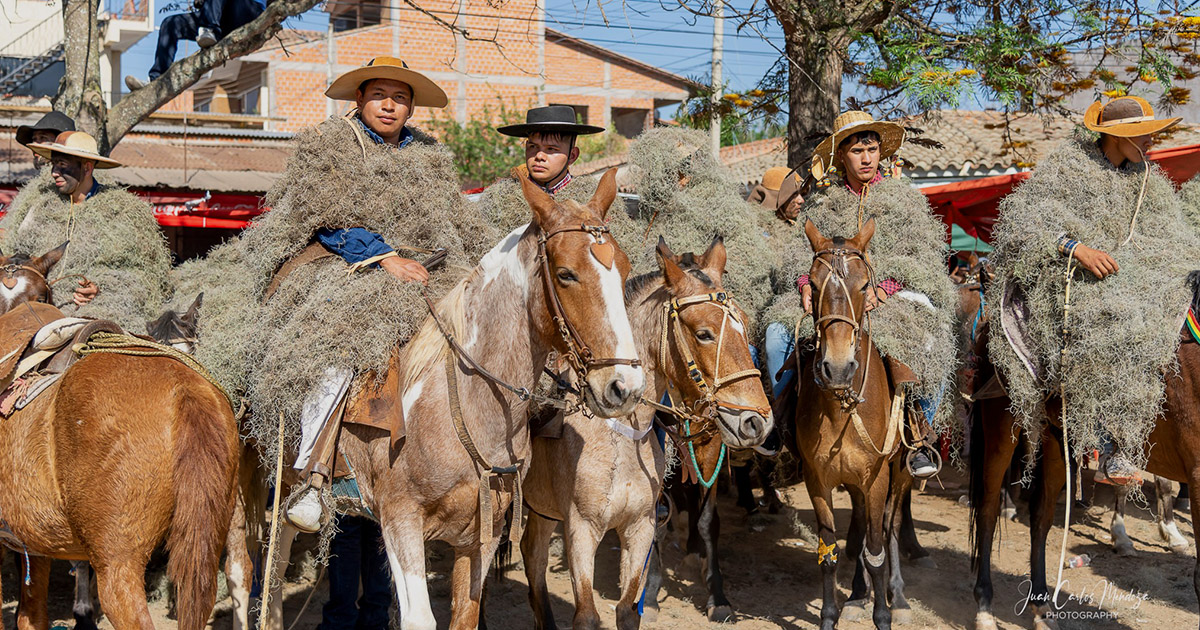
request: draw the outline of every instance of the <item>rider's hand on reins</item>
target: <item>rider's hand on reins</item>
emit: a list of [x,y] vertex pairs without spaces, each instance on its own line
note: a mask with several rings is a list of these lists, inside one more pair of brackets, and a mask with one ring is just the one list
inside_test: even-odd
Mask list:
[[94,283],[86,279],[82,279],[78,281],[79,287],[75,288],[72,301],[75,305],[80,306],[90,303],[99,293],[99,287]]
[[1099,279],[1103,279],[1109,275],[1117,273],[1120,269],[1112,256],[1105,252],[1079,244],[1074,250],[1073,255],[1082,266]]
[[865,304],[865,311],[869,312],[888,301],[888,295],[882,287],[875,286],[872,290],[868,290],[867,292]]
[[410,259],[399,257],[392,257],[380,261],[380,265],[389,273],[401,280],[407,282],[420,282],[424,284],[429,280],[429,272],[420,262]]

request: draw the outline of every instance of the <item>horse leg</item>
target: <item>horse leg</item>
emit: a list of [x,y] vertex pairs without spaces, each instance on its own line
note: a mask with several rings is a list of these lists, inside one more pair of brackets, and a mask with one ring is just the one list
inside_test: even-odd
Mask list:
[[650,623],[656,622],[659,609],[658,594],[662,584],[662,565],[661,550],[664,537],[659,534],[663,533],[657,530],[649,552],[643,607],[643,620]]
[[887,602],[888,582],[886,561],[888,544],[885,525],[886,521],[887,503],[890,481],[889,469],[885,467],[864,496],[864,507],[866,519],[866,539],[861,558],[871,579],[872,587],[875,594],[872,618],[876,628],[880,630],[890,630],[892,621],[891,610]]
[[1157,522],[1160,535],[1163,541],[1168,543],[1171,550],[1176,553],[1185,554],[1190,550],[1190,545],[1187,540],[1179,531],[1174,518],[1175,497],[1173,484],[1170,479],[1158,475],[1155,482],[1156,490]]
[[858,621],[866,618],[866,608],[871,596],[871,592],[865,576],[865,567],[860,559],[865,538],[866,523],[864,502],[861,492],[853,488],[850,493],[852,504],[852,510],[850,526],[847,536],[846,557],[853,560],[855,569],[852,581],[851,593],[843,606],[840,618],[849,621]]
[[778,492],[774,485],[773,474],[776,468],[776,462],[774,459],[761,456],[756,458],[759,479],[763,492],[764,499],[767,504],[769,514],[779,514],[783,508],[783,503],[779,496]]
[[1112,519],[1110,525],[1110,533],[1114,550],[1122,557],[1133,557],[1137,555],[1132,542],[1127,533],[1124,521],[1124,515],[1129,489],[1125,487],[1115,487],[1115,501]]
[[915,525],[912,513],[912,483],[910,482],[907,489],[904,493],[900,505],[899,542],[903,554],[911,562],[920,567],[936,569],[937,565],[928,552],[920,543],[915,532]]
[[593,581],[595,557],[602,533],[595,531],[585,519],[568,516],[564,523],[565,541],[565,550],[572,581],[572,587],[576,605],[572,625],[573,630],[597,630],[600,626],[600,619],[594,603]]
[[[490,544],[470,547],[456,547],[452,575],[452,612],[450,626],[451,630],[476,630],[480,625],[481,604],[484,576],[484,567],[491,564],[490,559],[494,554],[499,541],[494,539]],[[488,562],[483,562],[486,555]]]
[[[401,522],[397,519],[382,526],[387,555],[396,589],[401,618],[401,630],[435,630],[437,626],[430,603],[426,573],[426,562],[423,526],[419,521],[410,520]],[[402,512],[400,506],[396,506],[396,514],[412,514],[416,512],[416,507],[406,506]]]
[[839,611],[836,600],[837,541],[830,488],[818,488],[818,481],[806,474],[806,484],[817,520],[818,550],[818,561],[822,570],[823,584],[823,602],[821,610],[821,630],[834,630],[838,621]]
[[755,515],[758,511],[758,505],[753,493],[752,471],[753,463],[748,462],[744,464],[732,467],[733,479],[737,494],[736,504],[745,510],[747,516]]
[[[905,514],[904,506],[906,501],[911,501],[913,478],[905,472],[899,460],[893,462],[892,471],[893,488],[889,495],[886,517],[886,538],[889,548],[889,575],[888,598],[892,613],[892,624],[903,625],[910,623],[912,618],[911,608],[904,594],[905,584],[902,575],[900,559],[899,531],[902,527]],[[908,514],[911,519],[911,511]]]
[[96,622],[99,618],[99,608],[96,602],[94,591],[95,591],[94,572],[87,561],[72,561],[72,571],[75,578],[75,596],[72,610],[75,623],[74,630],[97,630]]
[[1053,610],[1052,596],[1048,588],[1046,578],[1046,547],[1048,534],[1053,522],[1058,497],[1065,484],[1068,471],[1062,453],[1061,433],[1048,429],[1043,432],[1040,461],[1036,473],[1037,477],[1033,486],[1035,495],[1031,503],[1031,530],[1030,566],[1031,584],[1029,600],[1034,616],[1034,630],[1046,630],[1057,629],[1056,621],[1046,617],[1046,613]]
[[521,550],[529,591],[529,600],[534,616],[534,629],[539,630],[556,630],[556,625],[550,603],[546,575],[549,559],[549,544],[558,522],[543,517],[530,510],[521,544]]
[[1006,408],[1007,399],[977,401],[975,405],[970,444],[970,504],[973,518],[972,523],[973,535],[972,564],[976,574],[974,593],[977,604],[975,630],[996,630],[997,626],[992,610],[993,590],[991,571],[991,556],[1001,508],[1001,495],[1006,494],[1004,484],[1017,445],[1011,434],[1015,420]]
[[703,577],[709,592],[707,607],[708,620],[716,622],[730,621],[733,615],[732,608],[724,593],[723,580],[719,565],[718,541],[720,528],[716,489],[716,485],[703,491],[698,522],[699,530],[704,547]]
[[225,572],[232,605],[232,630],[249,630],[250,591],[252,586],[254,570],[248,544],[245,514],[241,501],[236,501],[233,518],[226,539],[226,553]]
[[145,596],[144,575],[147,558],[127,558],[117,562],[101,564],[95,563],[100,601],[114,630],[155,630]]
[[[1197,544],[1198,550],[1196,557],[1193,573],[1193,580],[1194,590],[1197,600],[1200,601],[1200,544]],[[1196,524],[1200,522],[1200,500],[1189,500],[1194,533],[1196,528]],[[1189,472],[1188,486],[1200,488],[1200,467],[1194,466]]]
[[648,518],[636,519],[620,532],[621,544],[621,596],[616,609],[617,630],[636,630],[640,627],[641,619],[637,609],[643,583],[643,577],[654,540],[655,527],[653,511]]
[[[48,604],[48,592],[51,562],[51,558],[18,554],[18,568],[21,577],[16,622],[17,630],[49,630]],[[23,578],[27,571],[30,579],[27,585]],[[28,557],[28,566],[25,565]]]

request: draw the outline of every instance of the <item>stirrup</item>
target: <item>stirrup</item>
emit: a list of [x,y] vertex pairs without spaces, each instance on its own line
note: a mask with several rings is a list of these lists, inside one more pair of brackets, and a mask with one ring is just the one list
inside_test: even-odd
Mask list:
[[[282,517],[287,524],[301,532],[310,534],[319,532],[324,525],[328,517],[328,510],[321,495],[322,488],[312,483],[313,474],[308,479],[299,490],[290,493],[282,507]],[[317,505],[319,506],[320,513],[317,519],[317,527],[314,529],[306,525],[298,523],[292,519],[291,511],[302,498],[310,492],[315,492]]]
[[922,480],[936,476],[941,472],[943,461],[939,451],[922,440],[922,441],[914,445],[912,449],[907,451],[904,461],[906,471],[912,474],[912,459],[919,450],[924,449],[930,454],[930,459],[937,470],[930,475],[919,477],[912,475],[915,479]]

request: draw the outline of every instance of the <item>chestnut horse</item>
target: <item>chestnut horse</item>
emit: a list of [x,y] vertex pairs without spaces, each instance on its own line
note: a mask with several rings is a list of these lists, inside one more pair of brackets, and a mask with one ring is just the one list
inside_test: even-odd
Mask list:
[[[451,629],[477,629],[485,569],[491,563],[517,486],[528,468],[531,452],[525,400],[500,384],[533,390],[550,351],[575,358],[583,399],[595,414],[606,418],[627,416],[639,402],[645,383],[624,302],[623,286],[630,269],[628,259],[602,225],[616,194],[615,169],[604,174],[592,199],[585,206],[567,200],[561,204],[526,178],[522,178],[523,193],[532,210],[533,223],[515,230],[481,260],[478,266],[436,305],[439,320],[427,319],[415,337],[401,348],[389,382],[395,383],[408,434],[402,446],[394,449],[386,431],[360,425],[344,424],[338,450],[353,470],[364,502],[380,522],[405,630],[436,628],[427,585],[426,540],[442,540],[454,547]],[[350,397],[346,417],[370,414],[365,397]],[[284,525],[278,561],[285,568],[294,530]],[[280,599],[273,596],[268,628],[281,628]],[[443,324],[459,346],[450,345],[439,328]]]
[[[620,599],[616,607],[617,629],[629,630],[641,627],[638,603],[648,558],[655,535],[655,517],[665,464],[662,450],[653,434],[654,408],[645,405],[632,415],[630,427],[613,421],[607,426],[580,413],[565,418],[562,438],[535,438],[524,498],[531,511],[521,546],[536,629],[556,628],[546,583],[549,541],[560,520],[564,524],[566,549],[576,603],[572,629],[599,629],[600,619],[594,604],[592,584],[597,547],[607,531],[616,528],[621,544]],[[651,374],[650,399],[658,401],[669,389],[684,409],[707,412],[693,430],[714,429],[721,441],[733,448],[748,448],[762,443],[772,426],[767,399],[752,361],[744,328],[745,314],[725,296],[722,284],[727,250],[718,238],[690,269],[682,269],[661,237],[657,249],[660,271],[630,279],[625,290],[638,351]],[[690,376],[689,361],[700,371],[700,381]]]
[[[837,537],[832,505],[832,490],[840,485],[848,488],[853,504],[851,529],[847,537],[847,558],[856,563],[861,555],[875,594],[872,618],[877,628],[891,628],[893,607],[898,611],[898,623],[911,614],[904,598],[898,558],[896,497],[903,498],[912,484],[897,455],[903,430],[903,398],[893,389],[883,358],[871,341],[868,316],[865,310],[865,290],[874,285],[874,273],[865,254],[875,230],[875,222],[869,219],[852,239],[826,238],[810,220],[804,228],[815,257],[810,272],[814,291],[815,345],[811,361],[801,361],[793,433],[796,449],[802,456],[805,483],[816,514],[818,529],[818,559],[824,578],[821,630],[833,630],[841,612],[836,602]],[[865,601],[865,584],[850,596],[853,602]]]
[[[47,601],[51,558],[88,561],[95,568],[100,600],[114,629],[153,629],[144,589],[144,569],[153,549],[165,539],[169,554],[168,571],[177,588],[179,628],[203,630],[214,606],[218,565],[233,506],[239,443],[233,411],[223,393],[200,374],[174,358],[102,353],[84,356],[35,399],[0,423],[0,480],[0,512],[4,518],[6,546],[21,553],[23,575],[17,622],[20,628],[48,628]],[[65,248],[61,247],[37,258],[0,257],[4,315],[0,322],[19,314],[10,309],[29,309],[47,323],[64,316],[50,305],[52,295],[45,278]]]
[[[1004,396],[976,401],[972,427],[970,455],[972,522],[972,567],[976,574],[975,597],[978,605],[975,630],[993,630],[997,627],[992,610],[991,554],[1000,507],[1000,496],[1004,476],[1022,433],[1010,410],[1010,400]],[[1165,379],[1165,407],[1147,442],[1149,458],[1146,470],[1158,476],[1200,487],[1200,347],[1189,339],[1180,344],[1177,353],[1180,369],[1167,371]],[[1054,507],[1066,481],[1067,470],[1063,456],[1062,431],[1060,423],[1061,400],[1054,396],[1047,403],[1048,423],[1042,427],[1042,442],[1035,461],[1030,508],[1030,573],[1032,581],[1028,599],[1034,618],[1034,629],[1045,630],[1057,627],[1056,621],[1046,615],[1057,610],[1046,580],[1046,541],[1054,516]],[[990,333],[986,327],[977,341],[976,352],[982,358],[979,383],[985,383],[997,372],[987,359],[987,339]],[[1193,577],[1196,594],[1200,600],[1200,561],[1198,557]],[[1200,522],[1200,502],[1191,501],[1192,524]],[[1058,606],[1067,600],[1061,595]]]

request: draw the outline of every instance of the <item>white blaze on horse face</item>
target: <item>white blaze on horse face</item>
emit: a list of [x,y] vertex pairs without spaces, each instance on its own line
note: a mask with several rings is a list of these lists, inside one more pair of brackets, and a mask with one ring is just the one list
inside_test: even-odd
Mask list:
[[528,283],[529,275],[528,271],[520,259],[518,252],[518,244],[530,225],[526,224],[513,230],[480,260],[479,264],[483,271],[483,283],[485,287],[503,272],[507,272],[508,275],[521,290],[523,298],[528,298]]
[[[623,286],[620,271],[615,263],[608,269],[593,256],[588,256],[600,280],[601,290],[601,299],[604,304],[606,317],[612,328],[615,350],[612,358],[629,359],[637,359],[636,347],[625,304]],[[639,392],[643,390],[645,383],[644,373],[641,367],[617,365],[614,371],[623,377],[629,390]],[[591,237],[594,243],[596,237]]]
[[15,277],[16,282],[13,288],[8,288],[4,283],[0,283],[0,297],[2,297],[6,306],[11,305],[16,298],[25,292],[27,281],[24,277]]

